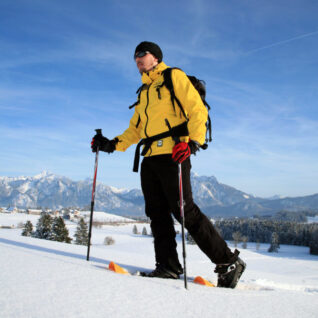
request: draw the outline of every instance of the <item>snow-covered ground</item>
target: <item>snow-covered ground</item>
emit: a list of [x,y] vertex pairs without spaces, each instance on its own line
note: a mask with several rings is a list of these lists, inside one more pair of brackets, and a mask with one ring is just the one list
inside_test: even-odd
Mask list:
[[[103,212],[94,211],[93,215],[94,219],[94,221],[99,222],[130,222],[133,220],[128,218],[127,218],[112,214]],[[90,215],[90,211],[84,211],[80,214],[85,217],[85,221],[89,222]]]
[[[23,213],[0,213],[0,226],[10,226],[17,227],[29,220],[30,220],[35,227],[40,216],[39,215],[35,215]],[[116,215],[104,212],[95,211],[93,215],[94,215],[94,222],[131,222],[133,219],[126,218]],[[79,216],[84,217],[86,222],[89,222],[90,212],[88,211],[82,211]],[[70,221],[66,220],[65,223],[70,227],[76,227],[76,218],[75,221]]]
[[[189,289],[185,291],[182,280],[168,280],[145,278],[116,274],[105,269],[112,260],[132,272],[138,269],[151,270],[154,265],[154,259],[152,237],[132,234],[133,223],[119,226],[104,226],[100,228],[93,228],[92,244],[90,262],[86,261],[86,247],[43,240],[21,236],[21,229],[0,229],[0,251],[1,259],[0,280],[1,284],[0,317],[95,317],[161,317],[249,317],[253,318],[258,317],[318,317],[318,256],[311,256],[307,247],[282,246],[277,254],[266,253],[268,245],[262,244],[257,252],[255,244],[249,243],[247,249],[241,249],[241,257],[247,262],[247,268],[235,290],[206,287],[189,283]],[[216,283],[216,276],[213,271],[214,267],[196,245],[187,245],[187,264],[189,277],[200,275]],[[114,237],[115,245],[105,246],[103,242],[106,236]],[[0,224],[9,221],[8,216],[0,213]],[[76,227],[73,223],[67,222],[72,237]],[[140,233],[145,225],[150,233],[149,225],[137,224]],[[178,236],[179,254],[181,258],[181,238]],[[36,216],[31,223],[36,224]],[[14,222],[22,222],[18,218]]]

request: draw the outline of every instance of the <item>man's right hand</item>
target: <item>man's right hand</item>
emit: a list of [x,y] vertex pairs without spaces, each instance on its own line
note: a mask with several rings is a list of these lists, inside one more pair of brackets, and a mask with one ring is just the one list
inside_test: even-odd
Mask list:
[[112,140],[110,140],[100,134],[96,134],[93,138],[91,142],[91,146],[92,152],[96,152],[98,147],[100,151],[105,151],[103,152],[111,153],[115,150],[117,141],[116,139]]

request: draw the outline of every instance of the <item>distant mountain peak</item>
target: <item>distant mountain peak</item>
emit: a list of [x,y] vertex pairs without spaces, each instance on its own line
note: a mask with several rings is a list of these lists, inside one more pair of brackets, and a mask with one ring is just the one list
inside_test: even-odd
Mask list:
[[45,170],[44,170],[39,174],[38,174],[33,177],[34,179],[38,179],[45,178],[51,176],[55,176],[52,172]]

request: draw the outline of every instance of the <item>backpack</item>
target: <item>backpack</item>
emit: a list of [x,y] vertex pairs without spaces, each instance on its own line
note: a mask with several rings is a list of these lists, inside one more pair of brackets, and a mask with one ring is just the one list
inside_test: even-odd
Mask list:
[[[173,67],[173,68],[170,67],[163,71],[163,73],[164,81],[162,85],[166,86],[170,93],[171,101],[174,108],[175,110],[175,105],[174,101],[176,101],[183,115],[186,119],[188,122],[188,118],[186,115],[182,105],[178,98],[175,96],[171,75],[171,73],[173,69],[181,69],[177,68]],[[195,76],[187,75],[190,81],[195,88],[198,92],[202,100],[202,101],[207,108],[208,111],[209,112],[211,108],[205,99],[206,95],[206,93],[205,82],[196,78]],[[212,128],[211,119],[208,112],[208,115],[208,116],[206,124],[207,129],[206,134],[206,142],[205,144],[200,147],[205,150],[208,147],[207,142],[211,142],[212,140]]]

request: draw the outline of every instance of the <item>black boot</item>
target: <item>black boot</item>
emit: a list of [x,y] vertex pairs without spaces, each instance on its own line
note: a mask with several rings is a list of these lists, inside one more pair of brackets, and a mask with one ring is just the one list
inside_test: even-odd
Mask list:
[[244,261],[242,261],[238,256],[237,259],[234,263],[230,264],[220,264],[216,266],[215,271],[218,275],[218,282],[217,287],[234,288],[235,288],[240,278],[246,267],[246,265]]
[[162,278],[175,279],[179,279],[181,273],[182,275],[183,273],[183,272],[182,268],[176,271],[174,271],[164,265],[160,264],[157,264],[155,270],[152,270],[154,271],[148,273],[144,272],[141,272],[140,275],[145,277]]

